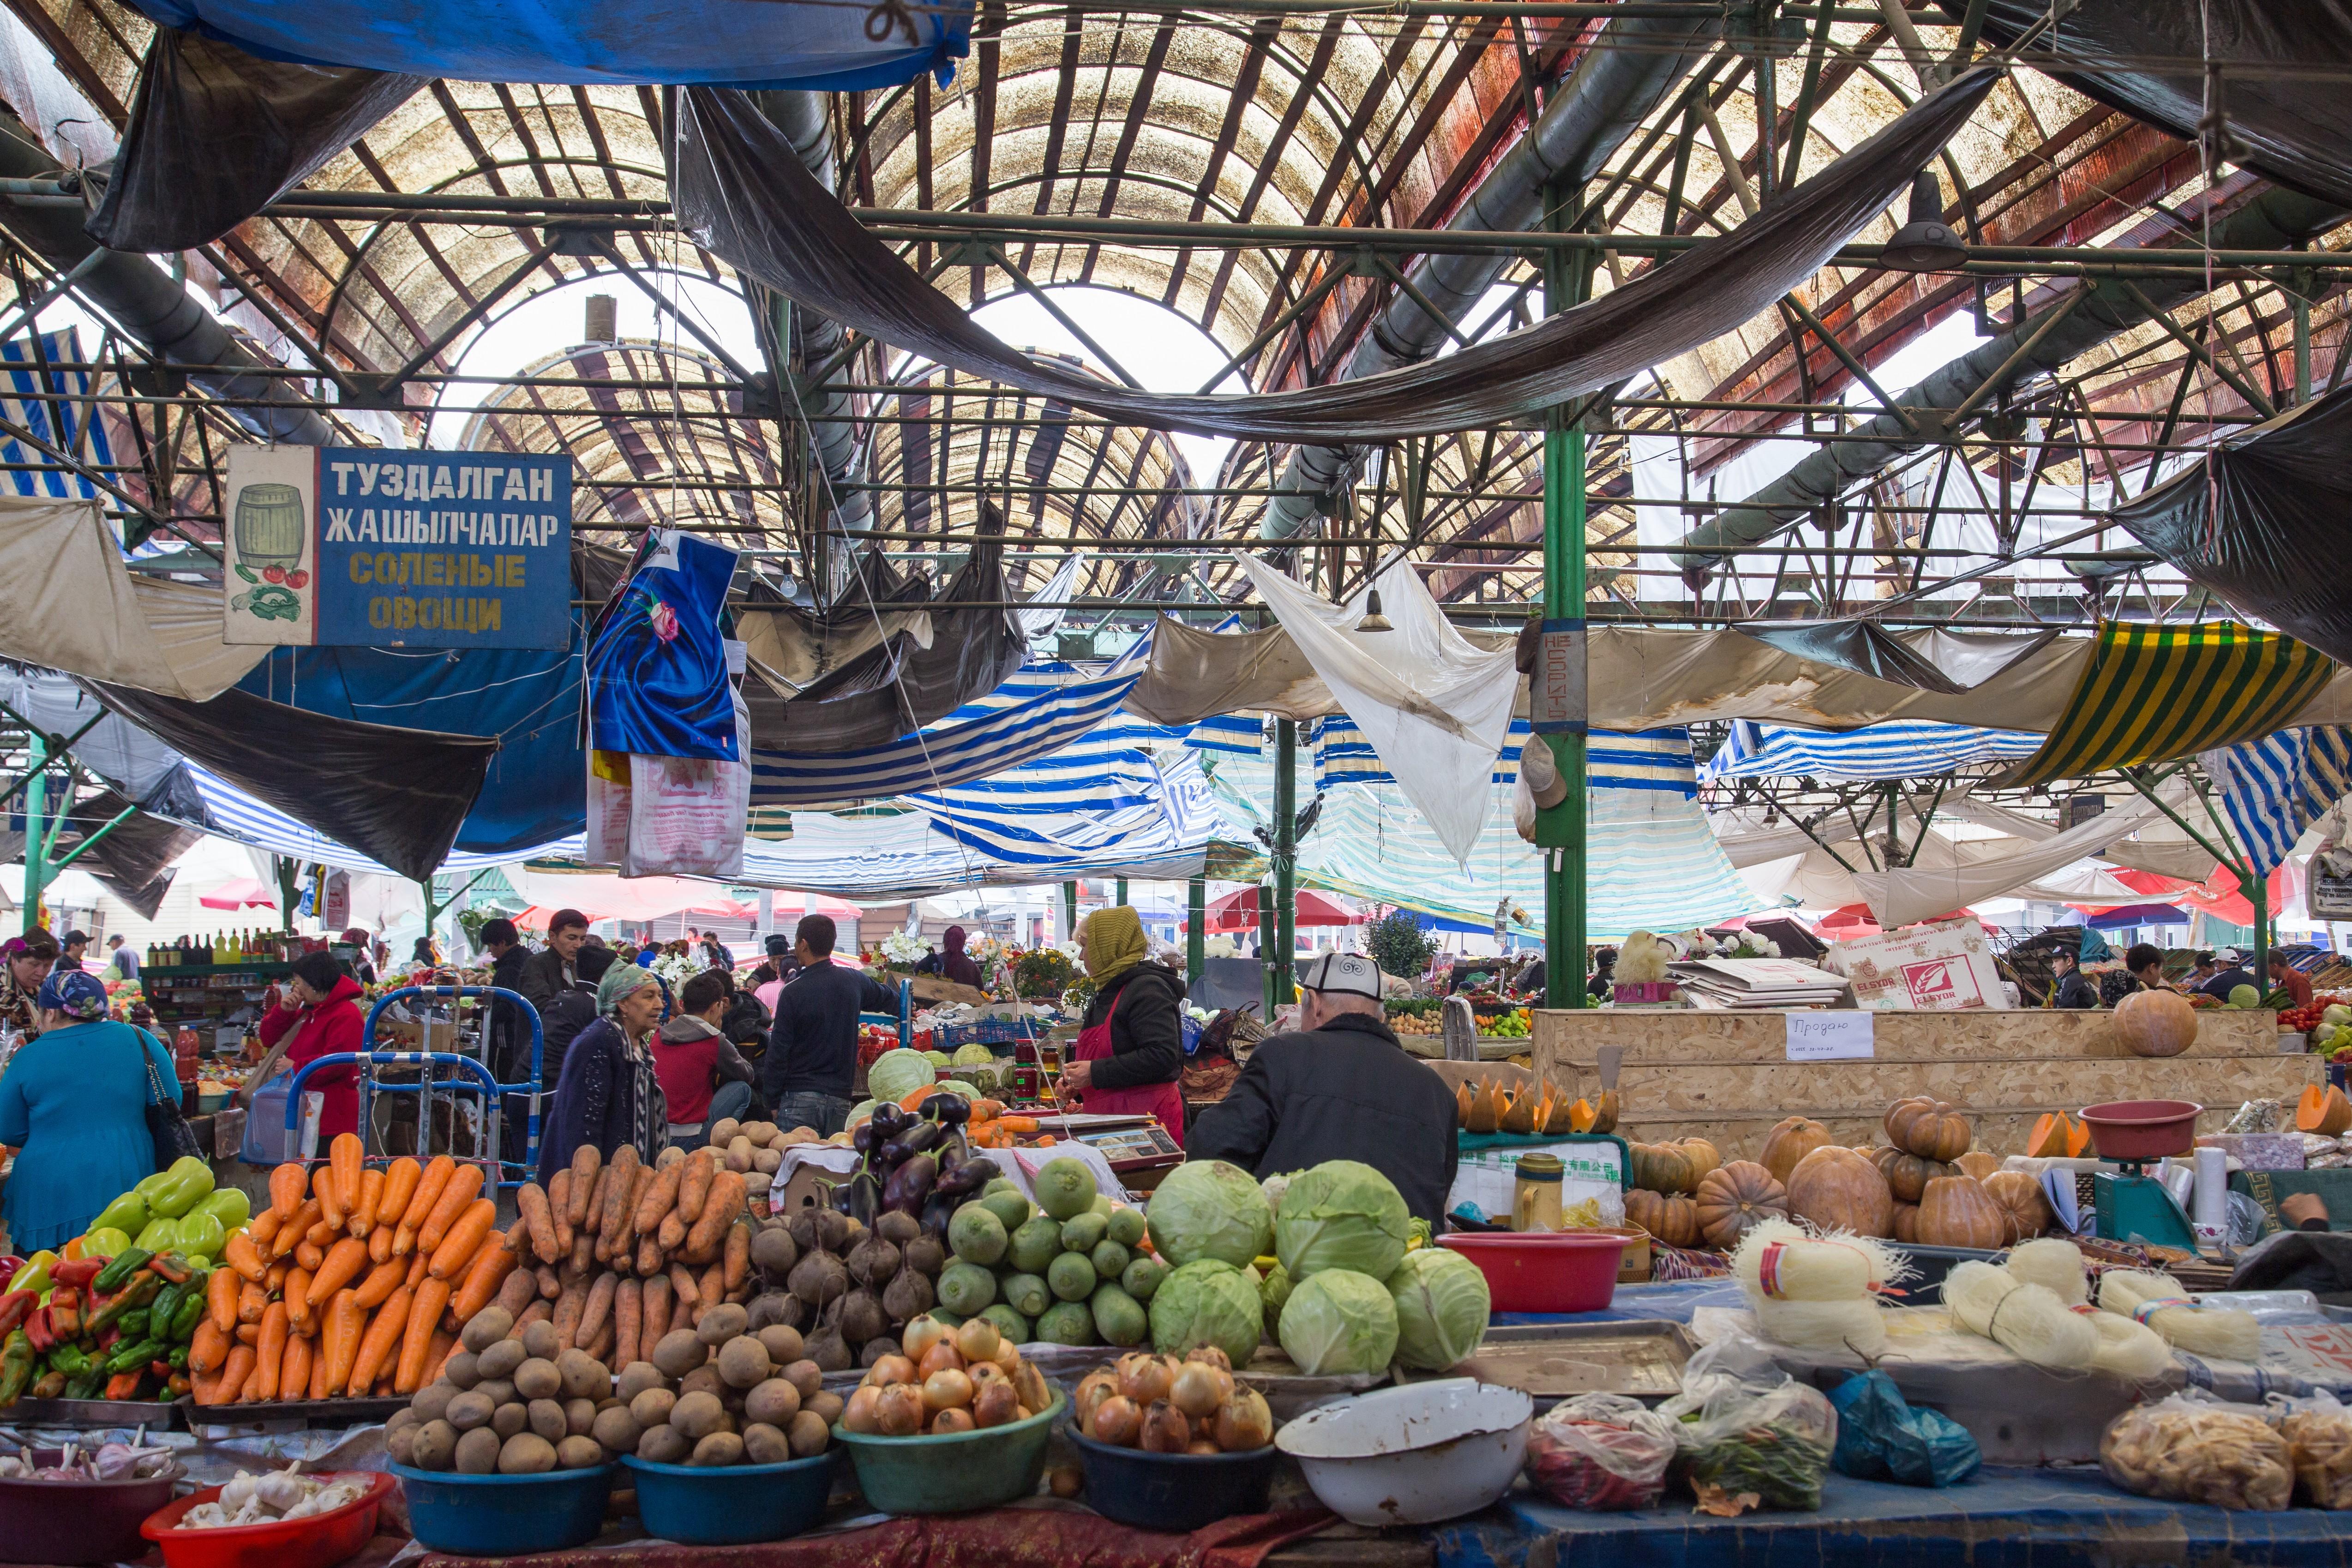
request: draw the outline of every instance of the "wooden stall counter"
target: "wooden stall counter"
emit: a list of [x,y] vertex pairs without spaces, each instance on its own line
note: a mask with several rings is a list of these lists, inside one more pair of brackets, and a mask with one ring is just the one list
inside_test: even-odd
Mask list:
[[[2216,1132],[2246,1099],[2293,1100],[2306,1084],[2324,1081],[2321,1059],[2308,1054],[2280,1055],[2275,1015],[2268,1010],[2200,1011],[2198,1038],[2182,1055],[2166,1059],[2134,1057],[2115,1037],[2107,1011],[2006,1010],[1950,1013],[1650,1010],[1600,1008],[1538,1012],[1533,1031],[1537,1060],[1549,1057],[1555,1083],[1580,1095],[1598,1092],[1600,1049],[1622,1049],[1620,1131],[1637,1142],[1698,1134],[1715,1142],[1726,1158],[1755,1158],[1770,1126],[1791,1114],[1818,1120],[1842,1144],[1873,1142],[1885,1105],[1902,1096],[1924,1094],[1952,1103],[1976,1119],[1979,1148],[2021,1152],[2035,1117],[2120,1099],[2178,1099],[2202,1104],[2199,1132]],[[1836,1059],[1791,1059],[1790,1019],[1865,1020],[1866,1039],[1836,1041],[1826,1048],[1868,1052]],[[1825,1048],[1800,1039],[1796,1053]]]

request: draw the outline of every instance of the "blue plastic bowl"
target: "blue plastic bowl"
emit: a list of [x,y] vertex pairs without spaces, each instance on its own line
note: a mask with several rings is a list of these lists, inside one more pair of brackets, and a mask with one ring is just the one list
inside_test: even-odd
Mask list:
[[842,1451],[836,1447],[805,1459],[760,1465],[696,1467],[652,1462],[625,1454],[618,1461],[634,1472],[638,1511],[647,1534],[686,1544],[737,1544],[780,1540],[803,1532],[820,1522]]
[[1131,1528],[1185,1534],[1225,1518],[1265,1512],[1279,1451],[1270,1444],[1257,1450],[1224,1455],[1163,1454],[1110,1446],[1086,1436],[1071,1427],[1066,1434],[1079,1453],[1086,1475],[1086,1503],[1105,1517]]
[[414,1537],[429,1549],[463,1555],[504,1556],[562,1550],[584,1544],[601,1532],[615,1471],[613,1466],[513,1476],[425,1471],[394,1463],[389,1469],[402,1480]]

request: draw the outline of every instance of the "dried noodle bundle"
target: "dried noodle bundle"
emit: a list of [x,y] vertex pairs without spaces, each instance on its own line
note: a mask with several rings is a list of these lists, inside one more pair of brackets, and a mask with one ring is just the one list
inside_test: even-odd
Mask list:
[[2098,1333],[2084,1317],[2072,1311],[2047,1288],[2022,1281],[1994,1265],[1972,1261],[1956,1265],[1945,1280],[1942,1298],[1953,1320],[1969,1331],[1991,1340],[2035,1365],[2060,1371],[2084,1371],[2092,1365],[2099,1345]]
[[2024,1282],[2037,1284],[2050,1289],[2066,1307],[2087,1305],[2089,1299],[2083,1255],[2075,1243],[2061,1238],[2039,1238],[2022,1242],[2011,1250],[2004,1265],[2009,1273]]
[[2179,1282],[2168,1275],[2143,1270],[2112,1270],[2100,1277],[2099,1306],[2145,1323],[2177,1349],[2194,1354],[2253,1363],[2261,1358],[2260,1327],[2251,1314],[2232,1309],[2195,1306]]

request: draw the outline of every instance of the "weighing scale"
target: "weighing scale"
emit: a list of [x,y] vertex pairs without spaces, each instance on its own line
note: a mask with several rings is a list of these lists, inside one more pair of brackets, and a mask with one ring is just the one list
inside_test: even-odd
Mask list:
[[2184,1101],[2126,1101],[2085,1108],[2081,1114],[2099,1158],[2121,1167],[2120,1172],[2099,1171],[2094,1174],[2095,1235],[2098,1239],[2167,1247],[2194,1252],[2199,1247],[2191,1222],[2169,1190],[2146,1168],[2193,1150],[2195,1118],[2202,1107]]

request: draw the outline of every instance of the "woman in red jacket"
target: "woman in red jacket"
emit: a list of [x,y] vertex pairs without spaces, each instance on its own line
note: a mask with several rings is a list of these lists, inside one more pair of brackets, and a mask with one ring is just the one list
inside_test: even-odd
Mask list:
[[[266,1050],[285,1040],[284,1065],[293,1071],[321,1057],[361,1050],[364,1022],[357,1001],[363,990],[328,952],[304,953],[293,963],[289,1000],[260,1020],[257,1032]],[[345,1063],[313,1073],[302,1081],[303,1092],[320,1091],[324,1096],[319,1134],[321,1142],[341,1132],[357,1131],[357,1068]]]

